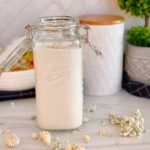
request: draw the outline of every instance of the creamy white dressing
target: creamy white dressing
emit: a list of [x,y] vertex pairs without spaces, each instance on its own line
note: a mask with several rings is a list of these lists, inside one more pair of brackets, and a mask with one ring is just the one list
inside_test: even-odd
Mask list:
[[33,48],[34,54],[34,59],[36,74],[36,92],[37,114],[37,118],[38,124],[41,128],[48,129],[71,129],[79,127],[82,123],[82,107],[83,103],[82,84],[82,49],[68,44],[62,46],[58,45],[52,46],[51,43],[36,43]]

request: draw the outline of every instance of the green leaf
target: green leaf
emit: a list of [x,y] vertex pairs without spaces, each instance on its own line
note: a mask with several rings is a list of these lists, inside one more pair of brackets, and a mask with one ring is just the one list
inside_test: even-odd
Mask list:
[[121,9],[127,11],[125,12],[130,12],[131,14],[131,15],[135,16],[139,16],[139,17],[147,15],[150,16],[150,0],[118,0],[118,5]]
[[150,47],[150,27],[143,27],[139,26],[137,27],[132,27],[129,31],[128,29],[127,36],[127,41],[131,44],[135,45],[136,46],[146,47]]

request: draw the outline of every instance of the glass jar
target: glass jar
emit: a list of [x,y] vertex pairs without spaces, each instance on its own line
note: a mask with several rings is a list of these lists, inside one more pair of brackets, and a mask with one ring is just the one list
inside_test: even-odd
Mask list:
[[82,36],[79,34],[80,25],[77,19],[69,16],[59,16],[55,17],[46,17],[38,19],[32,26],[28,25],[25,27],[33,40],[33,49],[35,69],[36,89],[36,95],[37,117],[37,121],[39,126],[44,129],[73,129],[78,127],[82,124],[83,112],[83,99],[82,76],[82,54],[81,41],[88,44],[94,51],[98,55],[102,53],[95,48],[95,47],[88,39],[88,26],[82,26],[86,30],[86,34]]
[[64,17],[52,17],[40,18],[36,23],[32,25],[33,41],[33,48],[35,69],[36,87],[36,95],[37,117],[37,121],[39,126],[44,129],[71,129],[79,127],[82,123],[82,117],[83,119],[82,111],[83,107],[82,80],[82,51],[80,39],[79,28],[79,22],[75,18],[62,16]]

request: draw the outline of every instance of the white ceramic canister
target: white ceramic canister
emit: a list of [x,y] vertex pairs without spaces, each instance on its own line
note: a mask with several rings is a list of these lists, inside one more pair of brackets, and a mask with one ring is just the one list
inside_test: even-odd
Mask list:
[[40,127],[44,129],[71,129],[79,127],[82,123],[83,113],[83,99],[82,76],[82,58],[81,37],[79,31],[80,26],[78,20],[72,17],[66,16],[58,16],[56,17],[47,17],[38,19],[32,26],[26,26],[26,29],[32,33],[33,43],[34,60],[35,68],[36,90],[36,95],[37,117],[37,122]]
[[113,94],[117,92],[121,89],[122,77],[123,55],[123,50],[124,28],[124,18],[120,16],[104,15],[86,15],[84,16],[80,16],[80,23],[83,25],[89,25],[91,29],[90,32],[89,36],[89,40],[100,50],[101,50],[102,54],[100,57],[96,57],[91,51],[90,49],[91,48],[86,45],[84,45],[83,52],[84,84],[84,93],[88,95],[109,95]]

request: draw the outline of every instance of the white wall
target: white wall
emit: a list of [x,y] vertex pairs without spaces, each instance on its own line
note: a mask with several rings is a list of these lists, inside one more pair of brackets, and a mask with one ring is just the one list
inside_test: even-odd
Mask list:
[[[90,14],[94,13],[103,14],[110,14],[125,15],[124,12],[119,9],[117,5],[117,0],[0,0],[0,47],[5,47],[11,41],[16,37],[24,35],[24,26],[27,24],[31,24],[37,17],[53,15],[75,15],[75,16],[83,14]],[[141,19],[137,19],[128,15],[124,16],[126,17],[127,27],[132,25],[143,24],[143,22]]]

